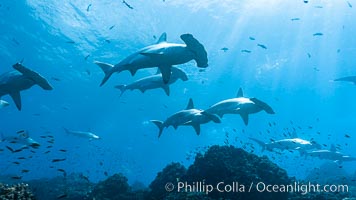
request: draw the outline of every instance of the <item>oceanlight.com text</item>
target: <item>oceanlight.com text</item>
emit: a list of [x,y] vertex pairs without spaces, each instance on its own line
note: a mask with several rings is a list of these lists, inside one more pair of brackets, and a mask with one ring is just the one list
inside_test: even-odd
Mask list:
[[308,193],[347,193],[349,189],[347,185],[339,185],[327,184],[323,185],[309,182],[306,183],[294,182],[290,184],[282,185],[284,184],[269,184],[262,182],[252,182],[249,184],[243,184],[238,182],[234,182],[228,183],[223,181],[216,184],[206,184],[205,181],[199,181],[195,182],[178,182],[174,184],[170,182],[165,185],[166,191],[171,192],[175,191],[178,192],[182,192],[191,193],[195,192],[204,193],[208,194],[212,192],[231,193],[257,192],[278,193],[285,193],[283,192],[292,193],[300,193],[304,195]]

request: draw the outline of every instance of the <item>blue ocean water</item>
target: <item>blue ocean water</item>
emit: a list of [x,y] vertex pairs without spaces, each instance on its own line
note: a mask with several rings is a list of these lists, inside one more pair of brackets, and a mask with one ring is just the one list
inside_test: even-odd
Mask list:
[[[0,110],[1,123],[0,132],[6,136],[16,135],[18,130],[28,130],[31,136],[42,145],[35,153],[26,150],[15,155],[6,149],[6,144],[2,144],[0,175],[21,174],[23,180],[27,180],[61,175],[57,168],[65,169],[67,173],[80,172],[96,182],[104,179],[109,175],[120,172],[127,176],[130,183],[137,181],[149,184],[160,170],[170,162],[180,162],[188,167],[194,159],[186,159],[203,147],[216,144],[221,145],[230,144],[251,151],[258,155],[266,155],[291,175],[301,179],[325,162],[319,159],[301,156],[298,152],[284,152],[278,155],[264,150],[247,138],[252,137],[267,142],[285,138],[284,133],[290,133],[294,127],[299,137],[309,140],[313,139],[328,149],[333,144],[337,145],[344,154],[355,156],[354,148],[355,116],[355,86],[350,83],[332,81],[337,78],[354,75],[356,45],[355,36],[356,30],[354,1],[336,1],[312,0],[308,2],[275,0],[271,1],[189,1],[185,0],[147,1],[127,1],[133,10],[121,2],[108,0],[90,1],[0,0],[0,74],[12,70],[12,65],[22,60],[24,65],[42,74],[54,87],[54,91],[45,91],[37,86],[22,92],[22,111],[18,111],[9,96],[3,96],[11,105]],[[148,91],[143,94],[139,91],[127,91],[120,98],[120,91],[113,87],[118,84],[126,84],[143,77],[157,73],[155,69],[139,70],[133,78],[128,71],[113,75],[104,87],[98,87],[105,74],[92,62],[99,61],[115,64],[141,48],[155,43],[162,32],[167,32],[168,42],[183,43],[180,39],[180,34],[191,33],[203,44],[208,53],[209,67],[201,71],[194,61],[178,66],[187,72],[189,80],[185,82],[179,81],[171,86],[171,94],[167,97],[162,89]],[[185,108],[190,97],[197,108],[205,109],[219,101],[235,97],[240,86],[247,97],[256,97],[268,103],[275,111],[276,115],[269,115],[263,112],[251,115],[249,125],[245,126],[239,115],[225,115],[221,124],[210,123],[202,125],[201,135],[197,136],[192,127],[167,128],[158,140],[158,128],[149,121],[153,119],[163,120],[174,113]],[[89,140],[65,134],[63,127],[74,130],[91,131],[99,135],[101,140]],[[355,162],[344,162],[343,169],[350,173],[355,173]],[[44,135],[52,135],[55,140],[54,144],[48,143],[48,138],[40,138]],[[31,155],[30,159],[21,160],[19,164],[14,164],[18,157]],[[52,163],[52,159],[66,158],[65,162]],[[20,174],[22,169],[29,169],[30,173]]]

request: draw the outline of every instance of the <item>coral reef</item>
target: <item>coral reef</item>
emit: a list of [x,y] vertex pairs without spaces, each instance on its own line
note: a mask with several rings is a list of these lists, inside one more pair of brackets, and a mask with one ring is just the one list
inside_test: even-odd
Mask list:
[[[305,181],[318,182],[316,183],[323,184],[346,184],[347,178],[345,178],[349,176],[346,171],[342,168],[339,168],[342,166],[334,162],[330,161],[326,162],[319,167],[314,169],[309,173],[305,179]],[[351,184],[350,182],[347,184]]]
[[221,198],[228,199],[280,199],[280,200],[288,198],[288,193],[284,192],[259,192],[255,189],[256,185],[252,187],[251,191],[248,191],[251,183],[255,183],[262,182],[266,184],[279,185],[288,185],[291,181],[287,175],[286,171],[280,168],[269,160],[267,157],[259,157],[253,154],[247,152],[242,149],[231,146],[216,146],[216,145],[209,148],[205,155],[199,154],[196,156],[194,164],[189,167],[184,179],[189,183],[199,181],[203,181],[207,185],[209,184],[215,186],[220,182],[224,182],[224,185],[238,184],[235,191],[231,192],[220,192],[216,189],[209,193],[208,196],[215,199]]
[[55,177],[51,179],[43,179],[33,180],[28,182],[33,192],[38,200],[59,199],[64,198],[62,199],[73,200],[79,199],[84,200],[88,199],[89,194],[94,187],[94,183],[90,182],[87,177],[80,173],[73,173],[68,175]]
[[3,200],[34,200],[35,198],[31,191],[30,190],[28,185],[23,183],[20,183],[12,185],[8,185],[0,183],[0,199]]
[[[259,192],[255,189],[247,193],[248,188],[244,188],[244,191],[240,190],[232,192],[219,192],[216,188],[207,194],[203,189],[205,185],[209,185],[216,186],[219,182],[223,182],[229,184],[238,182],[241,185],[249,186],[253,182],[263,182],[266,184],[272,184],[285,185],[290,183],[291,181],[287,175],[286,171],[274,164],[265,157],[259,157],[249,153],[241,149],[230,146],[211,146],[205,154],[197,154],[194,164],[190,166],[187,171],[182,165],[175,163],[169,165],[160,172],[150,186],[149,199],[225,199],[288,199],[288,193],[284,192],[277,193]],[[169,182],[176,184],[182,182],[189,184],[188,190],[178,191],[176,188],[170,192],[167,192],[165,186]],[[200,183],[203,187],[199,187]]]
[[186,168],[182,165],[178,163],[172,163],[168,165],[162,170],[163,171],[158,173],[155,179],[149,186],[151,190],[149,194],[147,199],[162,199],[168,195],[169,193],[166,191],[165,186],[168,183],[175,183],[180,179],[186,174]]
[[[303,194],[300,192],[289,192],[285,191],[279,192],[265,192],[258,191],[256,187],[258,182],[262,182],[266,185],[292,185],[296,180],[288,177],[286,171],[280,168],[265,156],[259,157],[243,150],[232,146],[212,146],[204,152],[206,153],[198,153],[193,164],[188,169],[179,163],[172,163],[166,166],[156,177],[150,184],[148,190],[141,182],[135,182],[131,187],[128,183],[128,179],[123,174],[115,174],[96,184],[89,181],[89,179],[81,174],[71,174],[67,176],[56,177],[52,179],[41,179],[28,182],[34,194],[31,193],[27,184],[4,185],[0,183],[0,198],[5,200],[10,199],[30,200],[35,199],[42,200],[52,199],[87,200],[97,199],[104,200],[174,200],[178,199],[201,200],[207,200],[228,199],[232,200],[251,199],[267,200],[271,199],[286,200],[297,200],[312,199],[321,200],[352,199],[356,193],[356,174],[349,176],[338,166],[333,164],[326,164],[315,170],[307,177],[316,184],[320,181],[327,184],[344,184],[348,185],[348,192],[328,193],[318,192],[314,192]],[[221,189],[225,192],[218,191],[216,187],[208,193],[205,186],[209,185],[216,186],[223,181]],[[301,184],[308,184],[308,178],[305,181],[296,181]],[[226,185],[232,186],[233,190],[227,191]],[[181,186],[178,191],[178,185],[183,183],[190,186]],[[332,169],[337,171],[327,173]],[[253,187],[249,188],[251,183],[253,183]]]
[[91,194],[90,195],[90,199],[111,200],[125,200],[140,199],[144,199],[145,192],[141,190],[139,190],[134,192],[133,193],[131,188],[127,182],[128,181],[126,177],[124,175],[120,174],[113,174],[115,175],[111,176],[107,179],[98,183],[94,188]]

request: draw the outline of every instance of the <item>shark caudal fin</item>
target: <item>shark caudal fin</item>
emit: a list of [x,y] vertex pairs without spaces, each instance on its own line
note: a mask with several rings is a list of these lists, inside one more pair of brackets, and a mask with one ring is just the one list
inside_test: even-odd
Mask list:
[[126,90],[126,85],[116,85],[115,88],[120,90],[121,91],[120,98]]
[[201,68],[205,68],[208,67],[208,62],[207,53],[203,45],[196,39],[190,34],[184,34],[179,37],[185,42],[185,43],[190,50],[195,54],[195,58],[193,59],[197,62],[197,66]]
[[45,78],[36,72],[29,69],[24,66],[20,63],[17,63],[13,65],[13,68],[20,72],[21,73],[25,76],[30,78],[31,79],[38,85],[43,89],[46,90],[52,90],[53,88]]
[[158,139],[160,137],[163,131],[164,126],[162,121],[156,120],[151,120],[151,122],[155,124],[159,129]]
[[275,113],[271,107],[267,104],[266,103],[261,101],[256,98],[251,98],[250,100],[254,102],[257,106],[261,107],[266,112],[269,114],[275,114]]
[[100,85],[101,86],[103,86],[108,80],[114,72],[113,69],[114,66],[111,64],[95,61],[94,63],[100,67],[105,74],[105,75]]
[[264,151],[266,148],[266,143],[263,142],[257,139],[249,137],[249,139],[253,140],[254,141],[262,147],[262,151]]

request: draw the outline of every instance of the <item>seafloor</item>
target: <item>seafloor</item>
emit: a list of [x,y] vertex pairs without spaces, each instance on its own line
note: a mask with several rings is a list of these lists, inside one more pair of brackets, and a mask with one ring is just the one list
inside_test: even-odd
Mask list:
[[[340,168],[331,166],[323,166],[328,169],[326,173],[319,172],[310,174],[308,180],[295,180],[295,178],[288,176],[286,171],[282,169],[272,162],[265,156],[259,157],[240,148],[236,148],[232,146],[210,146],[205,152],[198,153],[195,157],[194,163],[187,168],[179,163],[171,163],[166,166],[146,188],[142,183],[136,182],[129,186],[127,178],[121,174],[115,174],[109,177],[105,180],[97,183],[92,183],[88,178],[81,174],[63,174],[63,176],[50,179],[42,179],[29,181],[25,183],[8,184],[0,184],[0,200],[15,199],[23,200],[37,199],[42,200],[59,199],[82,200],[133,200],[190,199],[234,199],[238,200],[245,199],[274,200],[272,199],[285,200],[311,199],[324,200],[356,199],[356,174],[352,176],[326,176],[332,170],[341,170]],[[310,180],[323,180],[324,184],[330,183],[335,184],[346,184],[349,188],[348,192],[336,192],[332,193],[314,192],[305,193],[299,192],[260,192],[253,189],[249,191],[241,187],[243,185],[248,185],[252,182],[262,182],[266,184],[281,185],[287,185],[297,182],[301,184]],[[221,192],[214,190],[208,193],[204,190],[204,186],[209,185],[215,185],[222,181],[226,183],[237,183],[237,179],[239,186],[236,186],[237,191],[227,192]],[[192,185],[199,181],[200,183],[194,190],[188,191],[178,191],[174,188],[171,192],[167,192],[167,183],[177,184],[177,182],[188,183]],[[9,177],[1,177],[0,181],[4,180]]]

